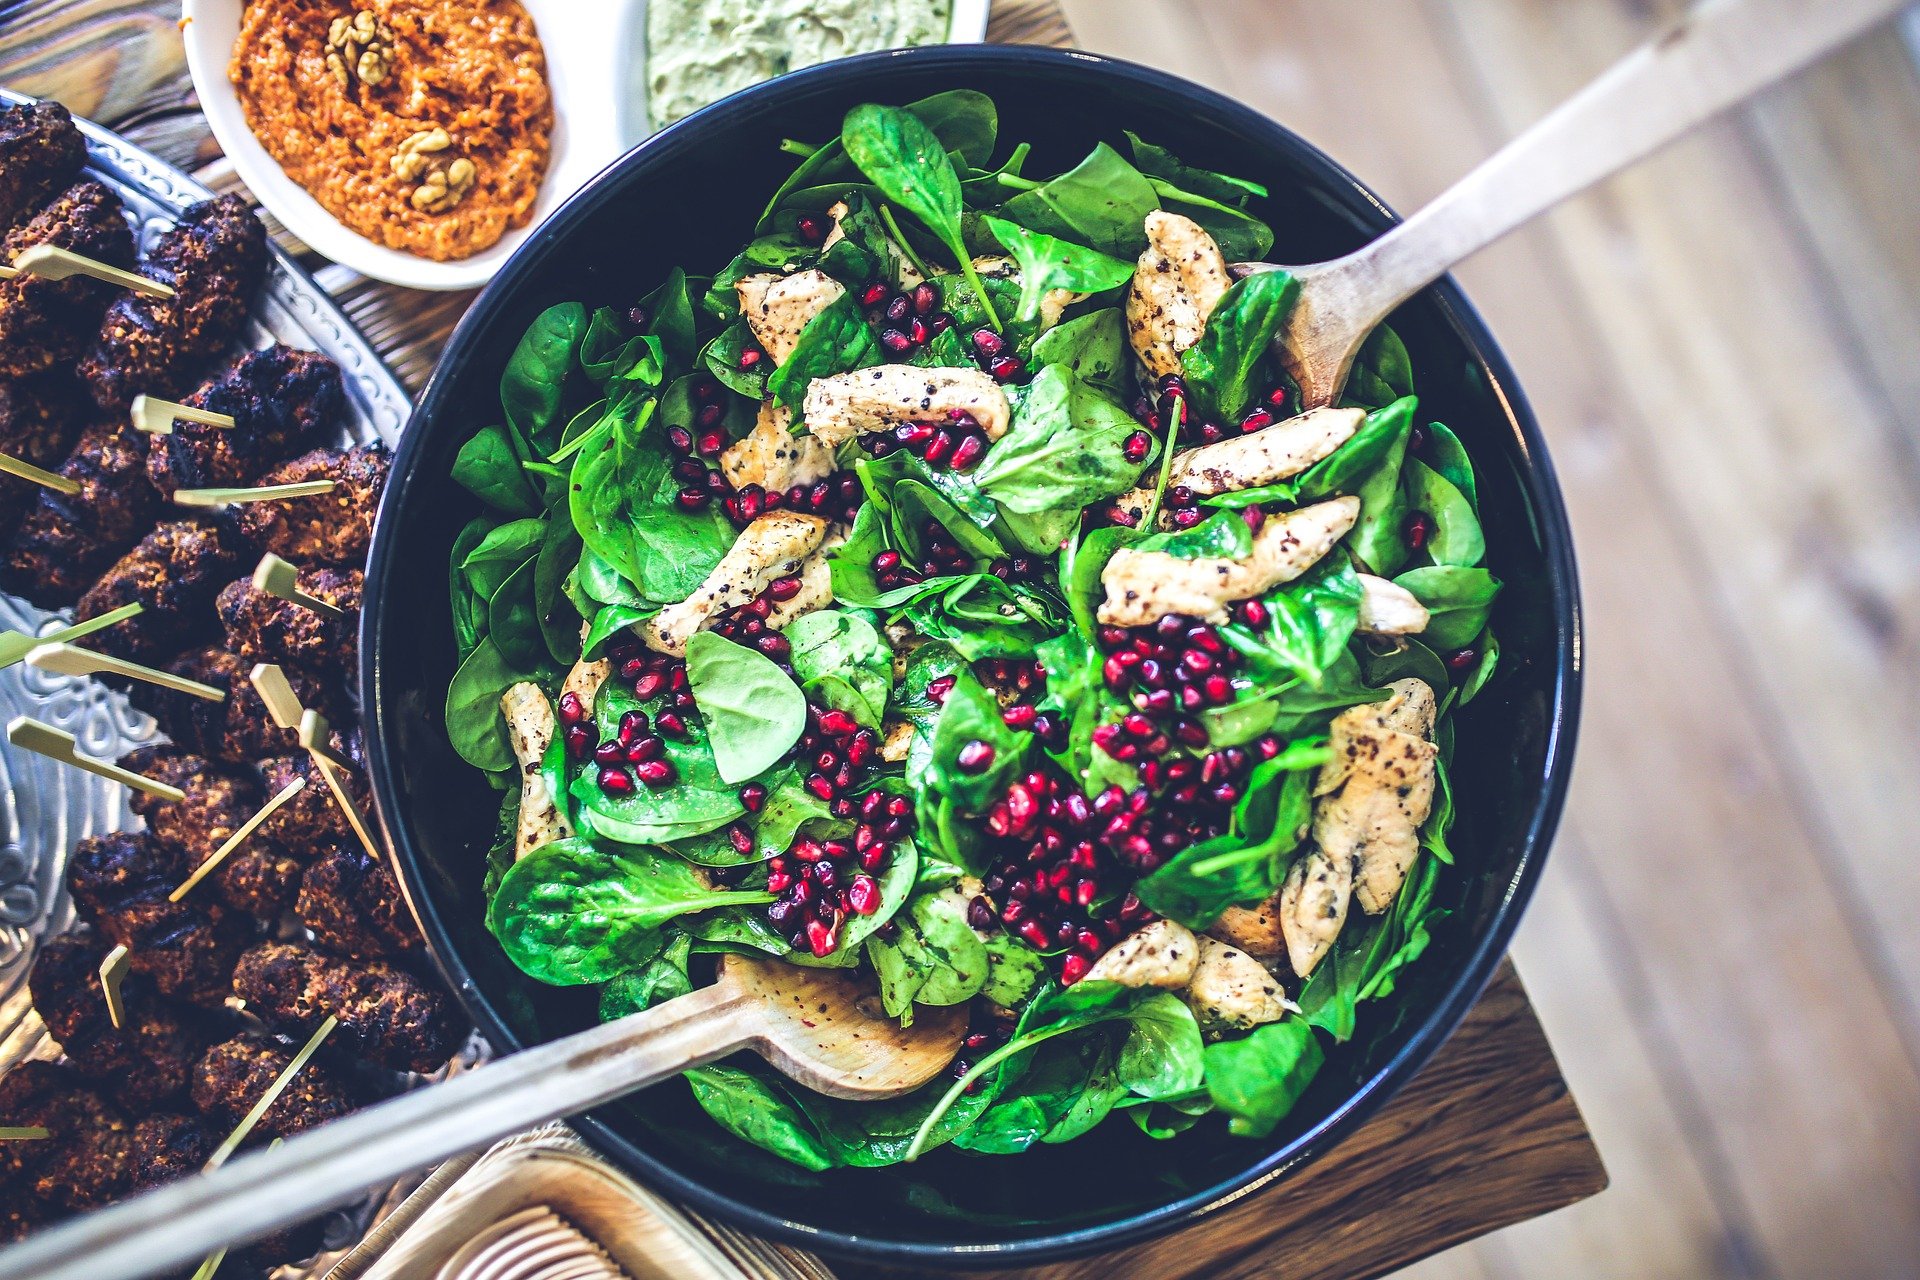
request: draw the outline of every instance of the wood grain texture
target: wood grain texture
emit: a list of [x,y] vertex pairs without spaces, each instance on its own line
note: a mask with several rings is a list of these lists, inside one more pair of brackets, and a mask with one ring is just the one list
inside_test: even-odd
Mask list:
[[[1153,1277],[1157,1280],[1228,1280],[1281,1275],[1290,1280],[1357,1280],[1377,1276],[1472,1236],[1573,1203],[1604,1188],[1607,1178],[1514,968],[1503,965],[1475,1010],[1423,1071],[1356,1134],[1303,1172],[1262,1189],[1186,1232],[1114,1253],[1045,1267],[972,1273],[1007,1280],[1107,1280],[1115,1276]],[[949,1272],[838,1263],[835,1270],[849,1278],[938,1277]]]

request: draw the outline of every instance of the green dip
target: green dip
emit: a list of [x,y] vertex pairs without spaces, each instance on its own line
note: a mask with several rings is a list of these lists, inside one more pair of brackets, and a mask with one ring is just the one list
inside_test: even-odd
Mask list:
[[647,19],[649,111],[654,127],[661,127],[729,94],[784,73],[840,57],[872,51],[944,42],[947,38],[953,0],[649,0]]

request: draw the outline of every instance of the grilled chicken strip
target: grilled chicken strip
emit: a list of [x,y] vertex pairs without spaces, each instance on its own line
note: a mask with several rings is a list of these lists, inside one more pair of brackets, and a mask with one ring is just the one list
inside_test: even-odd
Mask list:
[[84,140],[66,108],[51,101],[12,107],[0,107],[0,231],[30,218],[32,212],[76,179],[88,159]]
[[802,406],[808,432],[828,446],[836,446],[848,439],[911,422],[945,422],[958,413],[970,416],[992,441],[1004,437],[1010,422],[1010,407],[1004,389],[986,372],[973,368],[925,368],[901,364],[885,364],[812,380]]
[[1255,905],[1246,907],[1236,906],[1227,908],[1206,931],[1207,935],[1227,943],[1265,962],[1285,953],[1285,947],[1279,917],[1280,894],[1276,892],[1272,897]]
[[1244,1031],[1260,1024],[1277,1021],[1295,1008],[1286,998],[1278,980],[1253,957],[1212,937],[1198,939],[1199,958],[1185,996],[1204,1032]]
[[[1298,474],[1330,455],[1353,436],[1367,415],[1360,409],[1319,408],[1236,438],[1177,452],[1172,460],[1168,486],[1184,486],[1200,496],[1211,496],[1270,485]],[[1117,498],[1113,510],[1116,520],[1137,526],[1151,501],[1153,488],[1139,488]],[[1170,519],[1163,513],[1161,527],[1170,526]]]
[[234,962],[251,930],[247,921],[208,898],[192,895],[177,903],[169,901],[168,894],[188,876],[192,863],[185,853],[147,833],[121,832],[78,840],[68,860],[67,883],[78,913],[114,943],[129,947],[132,971],[149,975],[162,994],[205,1006],[217,1006],[223,1001]]
[[[25,377],[74,364],[97,330],[101,315],[117,290],[112,286],[83,276],[54,280],[29,273],[0,282],[0,377]],[[65,249],[121,269],[132,267],[135,254],[133,237],[119,198],[100,183],[88,181],[69,187],[38,214],[0,239],[0,262],[10,262],[30,248],[45,246]]]
[[768,490],[785,491],[798,484],[812,485],[834,471],[835,462],[832,450],[815,435],[796,436],[791,433],[791,411],[771,399],[761,405],[754,429],[720,454],[720,467],[727,480],[736,490],[752,483]]
[[1416,634],[1425,630],[1431,619],[1430,613],[1412,592],[1386,579],[1367,574],[1358,574],[1363,590],[1358,613],[1358,629],[1361,633],[1377,635],[1399,635]]
[[374,521],[392,458],[384,446],[374,445],[345,449],[314,449],[257,476],[255,483],[265,486],[333,479],[334,489],[316,496],[242,505],[233,516],[242,536],[259,551],[275,553],[298,565],[364,566],[369,549]]
[[39,487],[0,561],[0,585],[46,609],[73,604],[112,562],[135,543],[152,522],[160,501],[145,478],[146,440],[128,424],[118,423],[88,427],[58,471],[81,486],[78,493],[70,495]]
[[521,773],[521,794],[516,833],[516,860],[545,844],[574,834],[550,789],[541,768],[541,760],[553,740],[557,723],[551,706],[536,684],[522,681],[510,687],[501,697],[501,708],[507,724],[510,742]]
[[1181,373],[1180,353],[1197,343],[1213,310],[1232,283],[1224,257],[1212,237],[1193,220],[1161,209],[1147,214],[1144,224],[1149,245],[1140,257],[1126,300],[1125,314],[1130,343],[1147,371],[1155,377]]
[[1129,987],[1157,987],[1176,990],[1185,989],[1193,979],[1200,959],[1200,943],[1193,933],[1174,921],[1162,919],[1145,926],[1122,940],[1102,955],[1088,970],[1084,980],[1114,981]]
[[232,988],[256,1015],[298,1037],[310,1035],[329,1014],[338,1018],[335,1040],[359,1055],[399,1071],[430,1072],[445,1064],[458,1046],[459,1033],[447,997],[407,971],[382,961],[344,961],[297,943],[266,942],[243,953],[233,971]]
[[1125,548],[1115,553],[1101,573],[1106,595],[1096,614],[1102,624],[1127,627],[1148,625],[1169,614],[1199,617],[1216,623],[1227,621],[1227,604],[1258,596],[1301,575],[1327,554],[1352,526],[1360,511],[1359,498],[1341,497],[1268,518],[1252,541],[1252,553],[1244,559],[1211,558],[1183,559],[1166,552]]
[[754,600],[773,580],[798,574],[807,557],[822,544],[829,523],[821,517],[778,511],[759,517],[743,530],[730,550],[698,589],[686,600],[665,609],[644,625],[641,639],[651,649],[677,657],[684,656],[689,636],[709,625],[719,613]]
[[1418,828],[1428,818],[1433,798],[1438,748],[1429,739],[1437,710],[1433,690],[1419,679],[1408,678],[1392,682],[1393,696],[1384,702],[1350,708],[1334,718],[1328,734],[1333,759],[1321,769],[1315,783],[1314,839],[1331,860],[1349,859],[1354,868],[1354,895],[1368,914],[1380,914],[1391,904],[1418,852]]
[[1353,863],[1350,857],[1335,858],[1316,846],[1294,862],[1278,894],[1269,903],[1273,918],[1279,929],[1291,969],[1303,979],[1311,974],[1333,945],[1345,923],[1349,910],[1353,879]]
[[302,449],[311,447],[320,435],[337,423],[346,403],[338,366],[331,359],[318,353],[276,344],[243,356],[187,397],[184,404],[233,417],[233,427],[217,427],[176,419],[172,434],[154,436],[149,447],[148,473],[151,483],[166,497],[179,488],[230,487],[250,484],[262,473]]
[[[256,1032],[248,1032],[209,1047],[193,1067],[191,1088],[194,1105],[203,1114],[230,1128],[245,1117],[291,1063],[294,1051],[272,1037]],[[253,1131],[262,1139],[284,1138],[352,1112],[354,1106],[346,1089],[317,1061],[308,1061],[264,1113]]]
[[[1090,295],[1061,288],[1045,290],[1041,297],[1039,314],[1042,330],[1057,325],[1067,306],[1086,299]],[[972,258],[972,265],[980,278],[1001,280],[1017,285],[1021,282],[1022,274],[1016,259],[1006,256],[983,256]]]
[[799,618],[832,603],[830,564],[831,553],[847,541],[848,526],[837,524],[830,527],[821,543],[801,564],[797,575],[800,581],[799,592],[788,600],[773,602],[764,624],[768,630],[781,630]]
[[153,663],[206,636],[214,621],[211,605],[221,585],[230,580],[240,567],[242,550],[227,526],[212,520],[190,519],[161,523],[101,577],[76,605],[76,619],[86,620],[135,601],[144,606],[140,614],[89,638],[89,645],[134,661]]
[[785,276],[769,273],[752,275],[737,281],[735,287],[744,319],[754,337],[776,366],[790,358],[807,323],[846,292],[835,279],[814,268]]
[[108,1014],[98,971],[110,948],[105,941],[87,933],[70,933],[48,940],[39,950],[28,982],[32,1002],[51,1035],[61,1046],[70,1065],[134,1113],[147,1111],[185,1095],[193,1062],[209,1041],[201,1017],[161,998],[143,975],[130,973],[121,984],[121,996],[125,1012],[124,1026],[115,1028]]
[[127,292],[110,304],[95,343],[78,367],[98,406],[113,415],[123,414],[138,393],[175,398],[190,388],[196,371],[237,337],[245,320],[248,301],[263,281],[269,257],[264,226],[238,195],[227,195],[189,207],[174,227],[161,236],[142,265],[142,272],[176,289],[174,296],[161,299]]
[[354,840],[333,845],[307,868],[294,910],[322,946],[334,952],[356,958],[389,958],[403,955],[414,948],[419,937],[399,887],[389,871]]

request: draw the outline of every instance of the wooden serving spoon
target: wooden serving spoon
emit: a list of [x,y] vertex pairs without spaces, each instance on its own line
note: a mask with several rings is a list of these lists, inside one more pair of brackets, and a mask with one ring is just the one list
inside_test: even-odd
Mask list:
[[833,1097],[870,1101],[900,1096],[939,1076],[957,1054],[967,1024],[966,1006],[918,1009],[910,1030],[887,1018],[876,995],[848,971],[808,968],[729,955],[722,959],[718,982],[637,1014],[533,1048],[321,1126],[197,1177],[169,1185],[36,1235],[0,1254],[0,1273],[12,1280],[128,1280],[196,1261],[208,1251],[310,1216],[383,1182],[554,1118],[572,1115],[738,1050],[751,1049],[797,1083]]
[[1706,0],[1660,35],[1621,61],[1397,227],[1352,255],[1311,265],[1233,264],[1236,277],[1281,268],[1299,280],[1300,292],[1276,342],[1283,362],[1301,389],[1304,409],[1336,403],[1362,342],[1395,308],[1473,253],[1589,186],[1631,165],[1710,118],[1807,65],[1904,8],[1913,0]]

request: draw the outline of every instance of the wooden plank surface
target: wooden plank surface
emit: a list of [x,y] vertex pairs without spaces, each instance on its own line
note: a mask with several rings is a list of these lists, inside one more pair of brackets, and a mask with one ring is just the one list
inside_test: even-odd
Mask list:
[[[1564,834],[1514,951],[1615,1179],[1610,1193],[1432,1260],[1414,1274],[1435,1278],[1920,1276],[1920,1077],[1915,1074],[1920,791],[1914,716],[1920,696],[1920,284],[1920,82],[1907,47],[1884,31],[1468,264],[1459,275],[1512,357],[1550,439],[1574,520],[1587,605],[1589,680],[1581,757]],[[1404,210],[1418,206],[1676,12],[1681,0],[1393,0],[1066,0],[1081,43],[1224,87],[1326,147]]]
[[[1293,1179],[1264,1190],[1196,1228],[1123,1255],[1019,1273],[1047,1280],[1100,1276],[1119,1268],[1127,1275],[1357,1277],[1378,1275],[1454,1243],[1587,1197],[1605,1185],[1606,1175],[1512,967],[1504,967],[1459,1034],[1386,1111],[1334,1154]],[[171,0],[16,0],[0,6],[0,84],[61,98],[122,127],[130,136],[220,189],[235,187],[196,110],[169,24]],[[472,295],[421,295],[377,285],[332,266],[321,276],[415,390],[422,384],[441,343]],[[1054,0],[1001,0],[995,7],[990,40],[1059,45],[1073,36]]]

